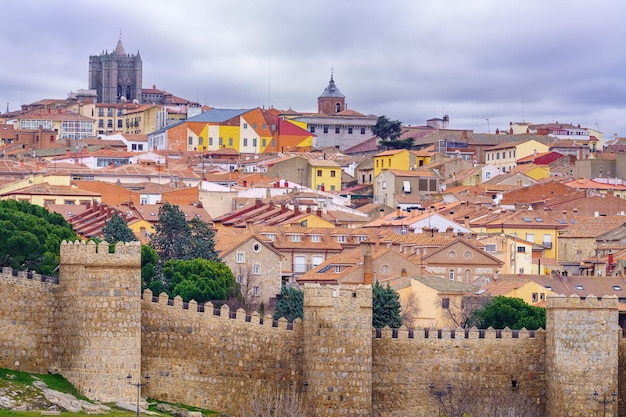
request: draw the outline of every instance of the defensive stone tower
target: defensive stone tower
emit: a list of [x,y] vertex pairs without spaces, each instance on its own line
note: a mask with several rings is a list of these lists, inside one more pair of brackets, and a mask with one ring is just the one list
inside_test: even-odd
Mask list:
[[[594,400],[593,393],[597,392],[601,401],[607,394],[607,401],[611,400],[612,392],[618,393],[618,347],[619,337],[618,314],[618,299],[614,296],[604,297],[600,300],[592,296],[582,300],[575,295],[570,297],[560,296],[548,297],[546,315],[547,338],[546,343],[546,396],[548,417],[578,417],[602,414],[604,405]],[[606,406],[608,415],[614,415],[617,402],[608,402]]]
[[348,287],[344,286],[335,288],[316,284],[306,284],[304,290],[304,382],[307,386],[307,401],[313,409],[316,416],[335,416],[339,417],[356,416],[370,416],[372,411],[372,289],[370,285]]
[[58,353],[59,367],[63,375],[87,397],[104,402],[123,401],[135,403],[135,388],[128,384],[126,376],[130,373],[135,381],[139,381],[141,361],[141,245],[137,242],[115,245],[114,253],[110,253],[108,243],[62,242],[60,253],[60,273],[61,277],[58,298],[57,336],[64,346]]

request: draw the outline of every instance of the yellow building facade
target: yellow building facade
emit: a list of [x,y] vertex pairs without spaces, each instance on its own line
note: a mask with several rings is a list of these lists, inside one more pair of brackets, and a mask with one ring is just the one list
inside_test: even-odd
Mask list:
[[310,160],[309,165],[311,169],[310,175],[311,181],[311,188],[329,192],[341,190],[341,175],[342,171],[341,166],[334,161],[328,160]]

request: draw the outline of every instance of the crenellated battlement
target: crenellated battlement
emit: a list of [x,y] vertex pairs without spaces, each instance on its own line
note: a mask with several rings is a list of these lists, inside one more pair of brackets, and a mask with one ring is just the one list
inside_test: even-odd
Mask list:
[[30,271],[15,270],[10,267],[3,267],[0,276],[4,280],[10,281],[23,280],[22,282],[29,282],[49,284],[59,284],[59,279],[58,277],[43,275]]
[[122,242],[112,245],[105,241],[98,243],[91,241],[86,242],[77,240],[73,242],[63,241],[60,248],[61,265],[78,265],[126,267],[140,265],[141,261],[141,242]]
[[413,329],[402,326],[397,329],[392,329],[388,327],[374,330],[374,337],[378,339],[389,339],[412,340],[420,341],[429,340],[435,341],[438,340],[492,340],[501,339],[506,340],[543,338],[545,335],[545,329],[531,330],[524,329],[514,330],[508,328],[502,329],[495,329],[491,327],[487,329],[479,329],[475,327],[468,329],[459,328],[453,329],[433,329],[419,328]]
[[583,299],[576,294],[568,296],[561,294],[557,295],[548,295],[546,300],[548,308],[587,309],[593,308],[604,309],[618,309],[618,297],[615,295],[611,295],[599,297],[591,294]]
[[252,325],[258,325],[269,329],[273,328],[285,330],[299,330],[302,325],[302,320],[296,319],[293,323],[289,323],[284,317],[276,321],[269,316],[263,316],[256,312],[247,315],[243,309],[231,310],[229,306],[225,304],[220,307],[216,307],[210,302],[199,304],[193,299],[187,303],[183,301],[182,297],[177,296],[172,299],[164,292],[158,296],[154,296],[153,292],[149,289],[143,291],[142,300],[143,303],[150,303],[168,307],[172,307],[173,310],[177,310],[177,314],[188,314],[190,318],[195,318],[200,312],[200,316],[207,320],[228,320],[249,323]]

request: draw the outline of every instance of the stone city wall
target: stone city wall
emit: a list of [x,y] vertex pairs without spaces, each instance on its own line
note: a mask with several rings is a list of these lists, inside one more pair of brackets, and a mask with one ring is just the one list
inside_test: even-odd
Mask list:
[[54,361],[58,353],[56,345],[56,334],[54,330],[54,317],[57,310],[56,295],[58,291],[58,279],[51,277],[47,277],[22,271],[15,271],[10,268],[4,267],[0,276],[0,297],[2,304],[0,311],[0,367],[21,370],[34,373],[45,373]]
[[[125,376],[131,373],[135,384],[141,375],[150,374],[150,380],[142,389],[143,396],[241,415],[241,404],[247,401],[249,393],[266,388],[298,391],[310,402],[317,416],[418,416],[435,415],[438,404],[428,387],[432,382],[438,390],[450,383],[453,388],[445,401],[461,401],[463,397],[478,401],[533,401],[550,417],[600,415],[603,405],[592,399],[595,390],[601,398],[614,390],[619,394],[626,389],[626,344],[617,325],[618,303],[616,297],[548,297],[547,304],[547,331],[445,330],[371,329],[372,299],[371,286],[305,286],[305,320],[289,325],[284,319],[276,321],[222,308],[153,295],[149,290],[140,295],[140,244],[118,244],[110,254],[108,244],[63,243],[59,284],[37,276],[4,270],[0,276],[3,301],[0,311],[0,366],[39,374],[55,367],[89,398],[105,401],[136,402],[137,387],[129,384]],[[611,414],[620,403],[619,415],[626,415],[626,411],[619,401],[606,406]]]
[[387,329],[374,331],[373,348],[373,415],[382,417],[393,416],[432,416],[437,414],[438,398],[430,392],[429,385],[433,384],[438,391],[450,384],[453,390],[442,399],[461,405],[478,398],[488,403],[513,396],[524,397],[544,407],[545,379],[545,332],[541,330],[535,332],[503,330],[429,330],[419,329],[411,330],[404,328],[396,330]]
[[142,303],[142,371],[150,375],[149,383],[143,389],[142,394],[160,400],[191,405],[240,415],[240,405],[249,399],[248,395],[263,387],[270,387],[285,391],[302,387],[302,325],[300,320],[288,325],[285,319],[274,321],[267,317],[262,320],[258,314],[247,317],[242,309],[232,313],[226,305],[217,310],[209,303],[199,307],[196,302],[184,303],[180,297],[170,300],[165,293],[155,298],[150,290],[145,290]]

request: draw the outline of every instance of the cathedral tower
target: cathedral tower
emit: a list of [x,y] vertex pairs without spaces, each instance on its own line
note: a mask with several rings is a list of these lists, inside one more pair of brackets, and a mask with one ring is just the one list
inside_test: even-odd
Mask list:
[[114,51],[110,53],[104,51],[99,55],[92,55],[89,59],[89,89],[97,90],[97,103],[119,103],[125,100],[130,101],[136,100],[141,103],[142,93],[142,62],[138,51],[136,55],[126,54],[120,38]]

